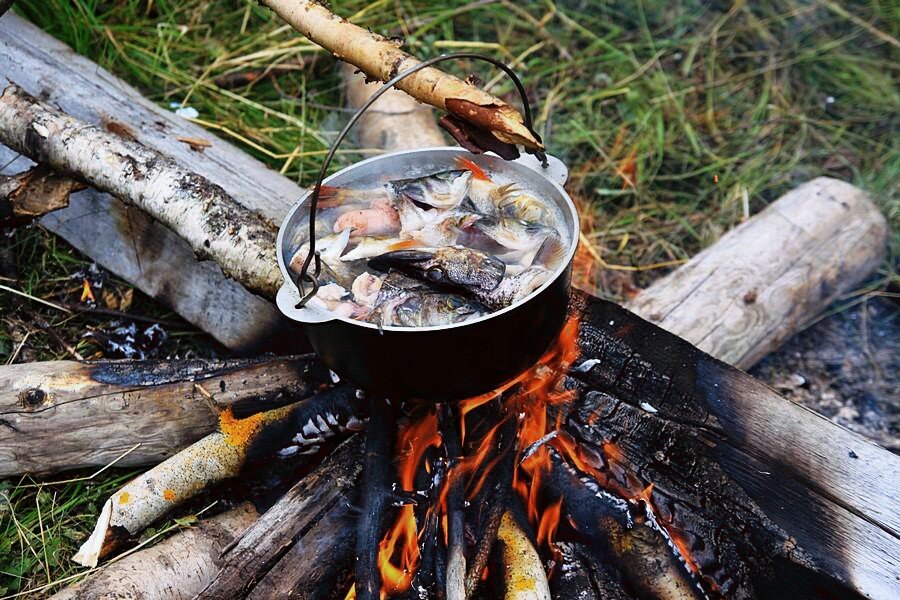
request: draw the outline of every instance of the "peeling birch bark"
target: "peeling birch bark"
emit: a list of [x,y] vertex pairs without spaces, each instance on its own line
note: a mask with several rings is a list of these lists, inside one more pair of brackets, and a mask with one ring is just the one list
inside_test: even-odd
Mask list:
[[68,206],[70,193],[86,188],[83,184],[67,177],[59,175],[44,167],[36,166],[27,171],[13,176],[0,175],[0,226],[14,226],[27,223],[36,218]]
[[[328,50],[337,58],[356,66],[372,79],[387,81],[401,72],[421,62],[399,48],[395,42],[362,28],[331,12],[321,4],[312,0],[262,0],[262,4],[269,7],[301,34]],[[492,133],[500,141],[512,144],[520,144],[529,149],[543,150],[543,146],[525,126],[523,116],[510,105],[498,98],[434,67],[427,67],[399,82],[396,87],[418,100],[445,111],[456,117]]]
[[173,160],[133,140],[122,137],[69,116],[32,96],[14,84],[6,88],[0,98],[0,141],[36,161],[62,173],[70,174],[100,190],[108,192],[146,212],[188,241],[197,256],[216,261],[226,274],[262,296],[273,298],[282,281],[275,255],[275,227],[259,215],[243,207],[219,186],[182,167]]

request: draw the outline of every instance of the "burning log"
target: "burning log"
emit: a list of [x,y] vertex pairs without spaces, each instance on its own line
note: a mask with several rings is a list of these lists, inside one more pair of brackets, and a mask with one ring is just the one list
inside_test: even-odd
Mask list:
[[209,519],[204,519],[195,526],[186,529],[152,547],[131,555],[91,573],[84,579],[52,596],[52,600],[80,600],[92,598],[129,598],[133,600],[189,600],[211,581],[218,569],[221,554],[241,532],[255,521],[259,515],[248,502]]
[[104,466],[114,461],[118,466],[133,466],[157,463],[216,429],[219,411],[229,409],[238,416],[280,406],[309,395],[330,381],[328,371],[313,356],[245,360],[111,361],[88,363],[61,361],[0,366],[0,426],[8,432],[0,438],[0,477],[22,473],[45,474],[67,469]]
[[562,564],[558,576],[551,580],[551,595],[555,598],[572,598],[580,600],[629,600],[633,599],[609,573],[607,567],[596,559],[586,546],[564,542],[557,544],[562,558]]
[[275,257],[275,232],[272,224],[238,203],[219,186],[185,168],[170,158],[135,141],[78,120],[28,94],[14,83],[6,88],[0,98],[0,142],[60,172],[70,174],[145,211],[188,241],[199,257],[215,260],[227,275],[242,283],[249,289],[273,299],[282,281]]
[[[465,583],[466,567],[464,533],[465,525],[463,480],[460,476],[448,482],[449,488],[446,501],[447,521],[447,558],[445,587],[447,600],[465,600],[466,596]],[[458,432],[448,405],[443,404],[440,411],[442,439],[452,468],[462,459],[463,454]]]
[[207,436],[128,483],[107,500],[92,534],[73,559],[80,564],[93,567],[99,560],[113,551],[124,541],[140,532],[170,510],[219,482],[237,475],[248,459],[270,453],[287,456],[300,452],[315,452],[324,439],[342,431],[359,429],[362,423],[354,405],[355,391],[346,385],[316,394],[307,400],[240,419],[227,410],[220,417],[218,431]]
[[665,533],[707,594],[743,598],[794,594],[802,596],[827,587],[839,594],[889,598],[899,591],[892,567],[900,550],[900,523],[896,509],[897,457],[805,409],[787,401],[746,374],[726,366],[679,339],[612,304],[578,294],[571,307],[580,318],[580,364],[572,371],[579,381],[579,400],[565,419],[564,428],[578,444],[566,449],[558,437],[556,446],[578,470],[594,479],[600,488],[623,499],[645,501],[650,517]]
[[[327,583],[335,584],[339,573],[349,562],[349,554],[340,555],[336,550],[350,548],[344,533],[337,540],[326,534],[331,527],[321,525],[325,517],[340,528],[353,529],[353,524],[345,521],[346,511],[332,512],[335,507],[346,506],[352,498],[351,493],[361,472],[362,463],[359,459],[363,452],[362,440],[355,436],[346,441],[309,475],[302,479],[239,538],[237,542],[226,549],[221,558],[220,568],[214,579],[194,598],[199,599],[244,598],[257,581],[265,581],[269,573],[278,579],[268,581],[265,585],[274,587],[290,579],[290,585],[300,598],[316,598],[312,590]],[[320,561],[313,563],[302,562],[302,569],[278,575],[283,557],[294,562],[318,557]],[[308,533],[315,529],[316,535]]]
[[379,548],[374,542],[379,539],[387,518],[387,508],[391,501],[392,477],[390,469],[391,461],[391,443],[394,426],[396,422],[392,414],[393,410],[389,403],[383,398],[373,397],[369,399],[371,419],[366,434],[365,461],[361,514],[357,525],[355,581],[357,598],[361,600],[376,600],[380,597],[381,581],[378,562]]
[[70,193],[86,188],[83,184],[67,177],[58,175],[43,167],[37,166],[27,171],[13,176],[0,175],[0,227],[21,225],[43,215],[68,206]]
[[[395,42],[366,30],[332,13],[320,3],[309,0],[262,0],[264,4],[272,9],[296,30],[340,59],[356,66],[370,78],[386,82],[401,72],[418,64],[418,60],[399,49]],[[527,149],[542,150],[543,146],[523,124],[524,120],[520,113],[502,100],[434,67],[428,67],[399,82],[397,87],[419,101],[450,113],[454,117],[489,132],[499,141],[508,144],[523,144]]]

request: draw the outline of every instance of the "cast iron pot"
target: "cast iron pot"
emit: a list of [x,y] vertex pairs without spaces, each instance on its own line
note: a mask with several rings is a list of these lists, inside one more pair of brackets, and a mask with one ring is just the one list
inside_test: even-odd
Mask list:
[[490,391],[533,365],[557,337],[566,319],[572,260],[576,249],[579,227],[576,208],[563,188],[566,172],[561,162],[551,157],[546,168],[529,156],[511,162],[488,154],[474,155],[460,148],[444,147],[397,152],[370,158],[342,170],[324,180],[325,184],[339,187],[369,174],[392,179],[415,177],[454,167],[456,157],[462,155],[495,174],[501,174],[520,183],[526,189],[559,208],[569,245],[566,256],[549,281],[522,301],[498,311],[467,322],[450,325],[414,328],[376,325],[343,317],[313,306],[296,307],[302,297],[297,285],[297,275],[287,268],[292,256],[309,237],[309,193],[295,205],[282,225],[277,238],[277,256],[285,282],[277,296],[278,307],[285,315],[306,325],[306,332],[315,351],[329,368],[362,389],[391,398],[436,401],[460,400]]

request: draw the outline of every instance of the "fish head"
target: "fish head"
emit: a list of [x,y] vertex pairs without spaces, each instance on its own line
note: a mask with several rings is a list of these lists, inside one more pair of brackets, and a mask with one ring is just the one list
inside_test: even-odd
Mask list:
[[430,208],[451,209],[460,205],[467,192],[472,173],[466,170],[444,171],[422,177],[391,182],[389,185],[395,197],[402,198],[412,202],[421,208]]
[[389,252],[369,260],[369,266],[379,271],[398,270],[410,276],[424,281],[434,287],[462,288],[468,290],[491,290],[498,286],[505,273],[506,265],[500,259],[485,253],[465,247],[446,247],[435,249],[414,249]]

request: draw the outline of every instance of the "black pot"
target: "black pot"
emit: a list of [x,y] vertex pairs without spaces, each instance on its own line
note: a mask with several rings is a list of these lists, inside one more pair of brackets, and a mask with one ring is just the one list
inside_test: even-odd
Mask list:
[[576,249],[579,229],[577,212],[573,203],[562,187],[567,172],[561,162],[550,157],[549,167],[541,167],[535,159],[527,156],[512,162],[489,155],[473,155],[460,148],[446,147],[397,152],[368,159],[340,171],[324,181],[331,186],[350,185],[373,175],[393,179],[414,177],[453,167],[456,157],[463,155],[495,174],[521,183],[523,187],[559,208],[569,242],[568,254],[549,281],[522,301],[498,311],[467,322],[444,326],[414,328],[374,325],[347,318],[310,306],[295,308],[301,296],[287,265],[295,252],[308,238],[308,193],[291,211],[280,229],[277,242],[278,262],[286,281],[276,297],[279,308],[286,316],[304,323],[313,348],[329,368],[362,389],[392,398],[437,401],[460,400],[490,391],[533,365],[558,336],[566,318],[572,259]]

